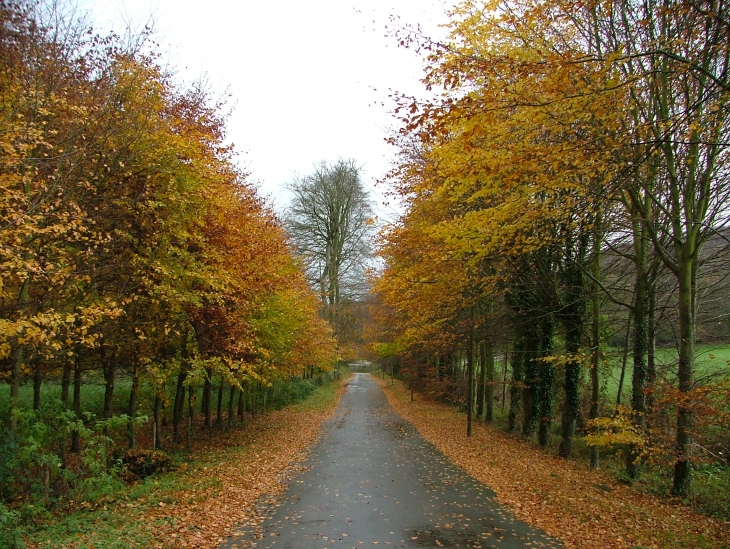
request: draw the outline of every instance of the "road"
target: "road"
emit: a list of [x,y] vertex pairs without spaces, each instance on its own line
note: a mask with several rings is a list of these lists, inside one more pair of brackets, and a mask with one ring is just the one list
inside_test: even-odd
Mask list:
[[561,548],[561,544],[515,518],[509,511],[497,503],[491,490],[454,465],[430,443],[424,440],[413,427],[392,410],[381,389],[369,374],[355,374],[350,380],[335,416],[328,422],[322,439],[313,450],[306,464],[309,468],[295,479],[281,501],[267,510],[268,517],[259,529],[244,528],[220,547],[227,549],[250,547],[277,549],[299,548],[338,549],[388,547],[424,548],[461,547],[512,549]]

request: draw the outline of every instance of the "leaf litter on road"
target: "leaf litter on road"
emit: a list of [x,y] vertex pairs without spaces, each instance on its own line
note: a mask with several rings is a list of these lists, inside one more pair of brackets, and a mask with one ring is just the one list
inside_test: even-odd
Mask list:
[[694,548],[717,549],[730,547],[730,523],[695,513],[690,508],[667,499],[645,494],[613,480],[605,471],[590,471],[586,465],[551,455],[525,441],[510,436],[481,422],[474,422],[471,439],[466,437],[464,416],[445,404],[418,399],[411,402],[410,392],[398,381],[391,387],[390,382],[375,378],[384,390],[391,405],[396,411],[457,465],[496,492],[498,501],[513,511],[518,518],[562,541],[567,549],[687,549]]

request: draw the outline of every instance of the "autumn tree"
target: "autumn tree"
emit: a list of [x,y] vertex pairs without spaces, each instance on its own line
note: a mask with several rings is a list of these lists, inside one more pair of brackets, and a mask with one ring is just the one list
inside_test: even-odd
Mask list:
[[[643,429],[655,375],[653,344],[656,331],[657,291],[662,263],[675,280],[679,352],[674,494],[685,495],[689,486],[693,423],[695,330],[699,298],[697,284],[703,244],[727,224],[727,10],[724,4],[691,5],[681,2],[593,2],[576,6],[566,1],[461,2],[451,13],[451,39],[437,44],[405,29],[399,35],[402,45],[416,44],[427,52],[424,83],[441,94],[427,103],[400,96],[396,110],[403,121],[396,145],[406,144],[402,167],[395,171],[396,188],[410,208],[427,207],[444,213],[426,233],[471,266],[489,260],[515,312],[513,330],[518,333],[521,318],[533,320],[525,325],[539,334],[516,336],[513,375],[526,389],[512,392],[511,420],[515,420],[517,398],[522,397],[523,429],[529,434],[534,401],[542,401],[541,424],[550,422],[550,364],[561,369],[564,385],[561,454],[569,456],[578,410],[582,363],[591,363],[591,417],[598,417],[601,304],[603,299],[631,310],[633,362],[632,403],[636,442],[628,448],[627,471],[635,476],[647,435]],[[604,279],[617,277],[600,258],[607,252],[629,259],[634,288],[629,297],[613,293]],[[555,348],[548,342],[552,321],[562,324]],[[411,173],[423,174],[425,165],[432,175],[409,180]],[[585,337],[589,309],[591,313],[591,340]],[[402,221],[405,227],[413,223],[409,213]],[[411,155],[414,140],[421,155]],[[393,258],[402,253],[385,249]]]
[[[153,48],[127,48],[117,36],[98,37],[60,4],[18,2],[0,4],[0,145],[4,151],[0,163],[0,377],[10,392],[1,412],[12,442],[3,471],[11,471],[0,486],[0,496],[15,500],[14,490],[33,496],[11,478],[21,468],[28,479],[38,474],[45,498],[74,489],[93,468],[67,469],[69,452],[81,452],[96,440],[104,450],[93,455],[107,475],[111,448],[125,433],[130,447],[138,444],[139,415],[152,415],[154,449],[165,444],[163,424],[171,415],[174,445],[181,442],[185,404],[188,410],[187,434],[192,434],[198,392],[202,389],[205,423],[212,428],[213,385],[218,389],[218,420],[222,420],[223,394],[228,391],[228,423],[244,414],[244,392],[257,388],[264,399],[273,386],[304,372],[329,371],[339,357],[331,328],[317,315],[317,300],[288,244],[282,223],[246,180],[226,139],[222,104],[212,99],[203,86],[181,87],[159,63]],[[104,380],[102,414],[89,414],[81,395],[89,373]],[[33,379],[33,414],[21,408],[20,383]],[[122,410],[118,404],[119,378],[129,382],[129,400]],[[40,397],[43,384],[61,382],[61,396]]]
[[104,87],[91,74],[103,75],[110,62],[94,55],[90,39],[74,21],[59,16],[56,20],[59,32],[55,35],[38,20],[37,6],[9,3],[0,7],[3,24],[0,40],[3,89],[2,103],[3,147],[2,168],[3,180],[2,205],[3,226],[0,232],[2,266],[0,271],[3,283],[0,296],[3,320],[0,324],[1,355],[11,363],[11,391],[9,420],[12,429],[16,422],[13,410],[16,406],[20,381],[29,364],[33,364],[38,380],[40,363],[74,347],[91,347],[97,340],[90,328],[103,318],[120,314],[116,303],[96,296],[89,300],[78,299],[78,288],[84,279],[79,270],[80,263],[103,238],[93,227],[93,223],[80,200],[88,187],[85,169],[86,138],[92,123],[97,90]]
[[[539,441],[547,445],[557,367],[563,370],[565,402],[563,406],[561,453],[569,456],[579,410],[583,338],[587,303],[585,278],[588,236],[599,205],[602,187],[611,182],[615,169],[602,165],[607,153],[595,145],[601,134],[592,111],[607,110],[616,96],[601,92],[605,76],[597,66],[572,63],[581,57],[572,50],[569,36],[547,19],[533,18],[524,7],[497,15],[464,3],[454,11],[452,42],[443,47],[434,46],[428,61],[426,83],[434,89],[445,89],[440,100],[421,105],[405,97],[398,108],[405,112],[403,132],[412,132],[424,142],[426,157],[441,181],[436,188],[424,190],[431,202],[450,202],[452,213],[431,230],[451,246],[457,256],[474,265],[490,261],[514,312],[514,334],[523,327],[536,333],[517,335],[519,353],[528,353],[515,361],[523,389],[523,433],[530,435],[539,416]],[[564,348],[556,351],[553,338],[560,327]],[[600,124],[616,124],[610,117]]]
[[[722,2],[709,2],[703,5],[681,2],[657,2],[639,3],[623,2],[591,3],[570,15],[585,38],[595,45],[595,56],[605,61],[632,90],[627,108],[627,127],[643,136],[630,157],[624,159],[630,173],[637,175],[625,189],[628,199],[656,253],[676,278],[679,315],[679,345],[676,456],[673,492],[679,496],[689,492],[693,425],[692,392],[694,385],[698,263],[703,245],[724,221],[730,189],[727,176],[728,92],[729,88],[730,28],[727,23],[727,6]],[[639,177],[647,164],[653,166],[652,177]]]

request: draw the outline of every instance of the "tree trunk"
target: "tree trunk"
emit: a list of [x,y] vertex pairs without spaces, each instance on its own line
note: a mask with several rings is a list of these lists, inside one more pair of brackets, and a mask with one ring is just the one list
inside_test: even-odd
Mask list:
[[435,358],[436,362],[436,366],[438,374],[438,379],[440,383],[445,380],[448,374],[447,370],[448,360],[444,359],[437,353]]
[[64,410],[68,409],[71,382],[72,364],[70,360],[66,360],[64,364],[62,375],[61,386],[61,403]]
[[[71,381],[71,376],[72,366],[70,360],[66,360],[64,363],[61,385],[61,399],[62,407],[65,412],[69,407],[69,392]],[[66,468],[68,462],[67,449],[66,431],[65,426],[59,437],[60,451],[59,456],[63,467]]]
[[182,365],[177,377],[175,398],[173,406],[173,441],[177,444],[182,441],[182,436],[180,430],[184,412],[185,396],[185,387],[184,383],[187,376],[187,369],[186,365]]
[[200,406],[200,413],[205,417],[206,404],[206,400],[209,393],[206,389],[205,377],[204,380],[204,385],[203,385],[201,401]]
[[511,358],[512,366],[512,375],[510,391],[510,405],[508,417],[508,425],[507,430],[510,432],[516,428],[520,405],[520,400],[523,393],[522,385],[524,380],[525,360],[525,341],[522,334],[517,333],[514,340]]
[[[76,361],[74,371],[74,393],[73,408],[76,420],[79,421],[82,419],[81,412],[81,393],[82,371],[78,359]],[[80,453],[80,434],[78,430],[72,430],[71,451],[75,453]]]
[[534,433],[536,420],[537,406],[537,386],[539,382],[538,369],[539,347],[539,343],[533,327],[527,328],[527,334],[525,344],[525,364],[524,387],[522,392],[523,412],[523,418],[522,433],[525,438],[531,437]]
[[493,422],[494,412],[494,378],[495,374],[494,355],[494,347],[491,335],[492,334],[486,333],[483,348],[483,355],[482,359],[486,365],[486,383],[485,392],[486,408],[485,421],[489,423]]
[[217,427],[221,427],[223,421],[222,416],[222,412],[224,389],[224,381],[222,377],[221,378],[218,390],[218,392],[216,422]]
[[585,304],[584,277],[582,267],[578,263],[584,263],[584,253],[582,244],[572,260],[565,268],[565,301],[561,318],[566,331],[565,346],[567,357],[564,375],[564,405],[561,426],[561,440],[559,451],[560,457],[569,458],[572,452],[575,429],[580,407],[581,364],[580,349],[583,335],[585,314]]
[[654,406],[654,392],[656,388],[656,379],[657,375],[656,370],[656,294],[657,288],[656,271],[653,272],[648,287],[648,312],[647,335],[647,391],[646,402],[647,414],[650,415]]
[[[540,378],[538,388],[539,425],[538,436],[538,441],[541,446],[547,446],[549,441],[549,435],[552,418],[552,412],[554,395],[555,370],[553,364],[542,359],[539,364],[539,370]],[[543,359],[553,354],[553,335],[554,327],[552,318],[548,313],[541,324],[540,345],[540,358]]]
[[[634,423],[640,431],[644,431],[646,411],[646,392],[647,368],[646,364],[647,346],[647,328],[648,316],[647,287],[647,241],[644,228],[638,219],[634,219],[634,256],[636,273],[633,315],[634,326],[633,337],[633,366],[632,389],[632,413]],[[634,480],[638,475],[641,458],[640,449],[630,446],[627,452],[626,465],[626,470],[628,477]]]
[[245,406],[245,394],[243,388],[240,388],[238,395],[238,411],[239,423],[243,423],[244,418]]
[[205,421],[205,425],[208,429],[212,428],[212,378],[212,369],[207,368],[203,387],[202,408],[202,412],[204,415]]
[[[592,309],[591,342],[592,351],[591,358],[591,405],[589,415],[592,421],[599,417],[600,382],[599,377],[600,355],[600,310],[601,306],[600,297],[601,261],[602,219],[599,211],[597,218],[593,241],[592,274],[593,279],[592,290]],[[599,469],[599,447],[593,444],[590,448],[590,468],[595,470]],[[597,432],[595,427],[592,432]]]
[[467,358],[467,395],[466,402],[467,424],[466,436],[470,438],[472,433],[473,411],[474,385],[473,371],[474,367],[474,362],[472,353],[468,351]]
[[617,389],[616,404],[617,406],[621,405],[622,395],[628,358],[629,344],[631,333],[633,314],[633,308],[635,301],[632,301],[632,308],[629,312],[626,331],[623,348],[621,371]]
[[504,414],[506,403],[507,377],[508,371],[509,344],[508,340],[504,351],[503,362],[502,388],[501,403],[501,410]]
[[[156,394],[153,406],[153,449],[157,450],[162,449],[161,420],[162,399],[159,394]],[[159,392],[160,388],[159,387],[155,389]]]
[[478,365],[479,369],[479,374],[477,387],[476,406],[476,415],[478,419],[484,417],[485,392],[487,375],[484,347],[485,343],[486,342],[482,341],[477,344],[479,352],[479,361]]
[[[114,352],[107,361],[105,348],[102,344],[101,351],[103,366],[103,370],[105,382],[104,407],[103,409],[104,419],[108,420],[112,417],[113,413],[112,407],[113,403],[113,397],[115,385],[115,372],[116,368]],[[104,428],[104,437],[110,437],[110,431],[107,423]]]
[[679,400],[677,407],[676,459],[674,473],[673,494],[678,497],[686,497],[689,492],[691,477],[691,452],[693,420],[692,404],[690,400],[690,392],[693,386],[695,343],[694,305],[693,284],[694,267],[692,258],[680,256],[678,260],[679,265],[678,282],[678,300],[680,336],[678,370]]
[[138,404],[139,378],[138,369],[136,362],[135,361],[131,369],[132,380],[128,405],[128,412],[129,422],[127,428],[128,444],[130,448],[135,448],[137,444],[136,437],[136,419]]
[[195,390],[191,383],[188,387],[188,413],[186,433],[186,446],[187,450],[190,450],[190,445],[193,427],[194,416],[195,408]]
[[[256,396],[259,383],[255,382],[250,385],[249,389],[250,405],[250,411],[253,419],[256,415]],[[384,373],[384,367],[383,370]]]
[[579,352],[582,335],[582,326],[573,326],[567,330],[566,339],[566,352],[569,356],[565,366],[564,397],[565,398],[561,429],[561,441],[559,451],[560,456],[566,458],[570,457],[572,452],[575,429],[580,407],[580,391],[581,373]]
[[467,405],[467,431],[466,436],[471,438],[472,428],[474,397],[474,308],[472,305],[470,312],[470,320],[471,318],[467,355]]
[[234,398],[236,390],[235,386],[231,383],[229,390],[228,413],[227,422],[227,426],[229,430],[232,426],[232,421],[234,413]]

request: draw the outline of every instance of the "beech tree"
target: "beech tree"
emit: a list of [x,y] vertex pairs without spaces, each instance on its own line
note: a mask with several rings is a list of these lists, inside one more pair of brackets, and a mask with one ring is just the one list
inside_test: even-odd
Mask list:
[[[10,389],[0,412],[1,432],[7,428],[12,444],[5,449],[0,497],[15,501],[41,485],[45,504],[95,471],[84,462],[71,472],[67,454],[100,443],[103,453],[92,452],[107,475],[111,448],[125,434],[130,447],[138,444],[139,415],[153,417],[153,449],[167,444],[162,425],[172,415],[172,444],[181,443],[185,400],[188,406],[187,434],[192,433],[197,392],[203,388],[202,410],[212,436],[213,383],[218,383],[218,420],[222,424],[224,390],[228,389],[228,424],[234,416],[234,396],[238,396],[238,417],[244,418],[244,392],[257,388],[264,399],[274,383],[289,381],[297,374],[329,371],[339,358],[331,327],[317,314],[317,299],[291,249],[281,222],[245,179],[226,140],[223,108],[197,84],[184,89],[159,64],[153,50],[125,48],[118,36],[100,37],[64,10],[62,2],[0,2],[0,212],[0,383]],[[102,413],[96,418],[81,400],[87,373],[104,381]],[[22,407],[21,383],[33,379],[33,412]],[[116,401],[120,378],[129,382],[129,401],[122,411]],[[40,395],[45,382],[61,383],[61,398]],[[17,470],[37,480],[17,482]]]
[[[624,435],[628,474],[635,477],[650,437],[645,427],[656,376],[653,340],[656,329],[657,289],[662,263],[677,287],[668,301],[677,308],[678,377],[663,380],[674,389],[663,396],[677,412],[674,453],[674,494],[688,494],[697,405],[701,392],[694,379],[695,327],[701,294],[698,290],[701,249],[712,235],[722,235],[728,222],[728,68],[729,46],[726,3],[646,2],[623,1],[576,3],[559,0],[517,0],[461,3],[451,13],[451,37],[445,44],[430,42],[417,33],[399,36],[403,45],[416,43],[426,52],[424,84],[440,94],[425,104],[408,97],[397,98],[402,127],[393,142],[401,148],[401,162],[392,174],[396,189],[408,206],[407,214],[386,231],[386,244],[382,249],[386,267],[377,286],[384,317],[397,319],[390,336],[399,355],[413,358],[427,343],[424,336],[458,320],[460,312],[447,309],[445,318],[423,316],[423,323],[412,323],[408,309],[437,311],[439,301],[423,291],[396,290],[395,280],[432,281],[445,276],[439,269],[444,258],[465,263],[478,274],[466,282],[454,272],[453,286],[465,284],[465,296],[490,288],[493,298],[501,292],[512,311],[513,381],[509,426],[513,428],[520,412],[525,436],[531,435],[539,416],[539,442],[546,444],[552,415],[552,393],[557,377],[564,379],[560,455],[569,456],[581,404],[582,365],[591,365],[591,417],[598,426],[602,337],[602,300],[631,309],[633,365],[631,420],[613,426]],[[606,280],[630,275],[634,279],[633,299],[614,294]],[[402,236],[419,234],[419,252],[438,258],[429,265],[406,260],[411,242]],[[612,253],[631,261],[631,267],[619,275],[600,259]],[[462,324],[454,340],[465,340],[471,328]]]
[[[681,497],[688,494],[690,483],[693,418],[692,403],[694,384],[697,272],[702,247],[725,217],[730,191],[727,169],[730,77],[730,27],[727,22],[728,7],[723,1],[698,4],[683,2],[643,2],[618,1],[608,3],[592,2],[573,13],[576,26],[595,47],[596,56],[611,66],[632,89],[628,106],[629,127],[638,127],[646,134],[646,142],[636,144],[633,157],[623,159],[638,170],[647,162],[658,164],[654,178],[636,177],[626,193],[658,255],[677,280],[679,319],[678,405],[677,410],[676,457],[673,492]],[[654,215],[655,207],[661,211],[659,216]]]

